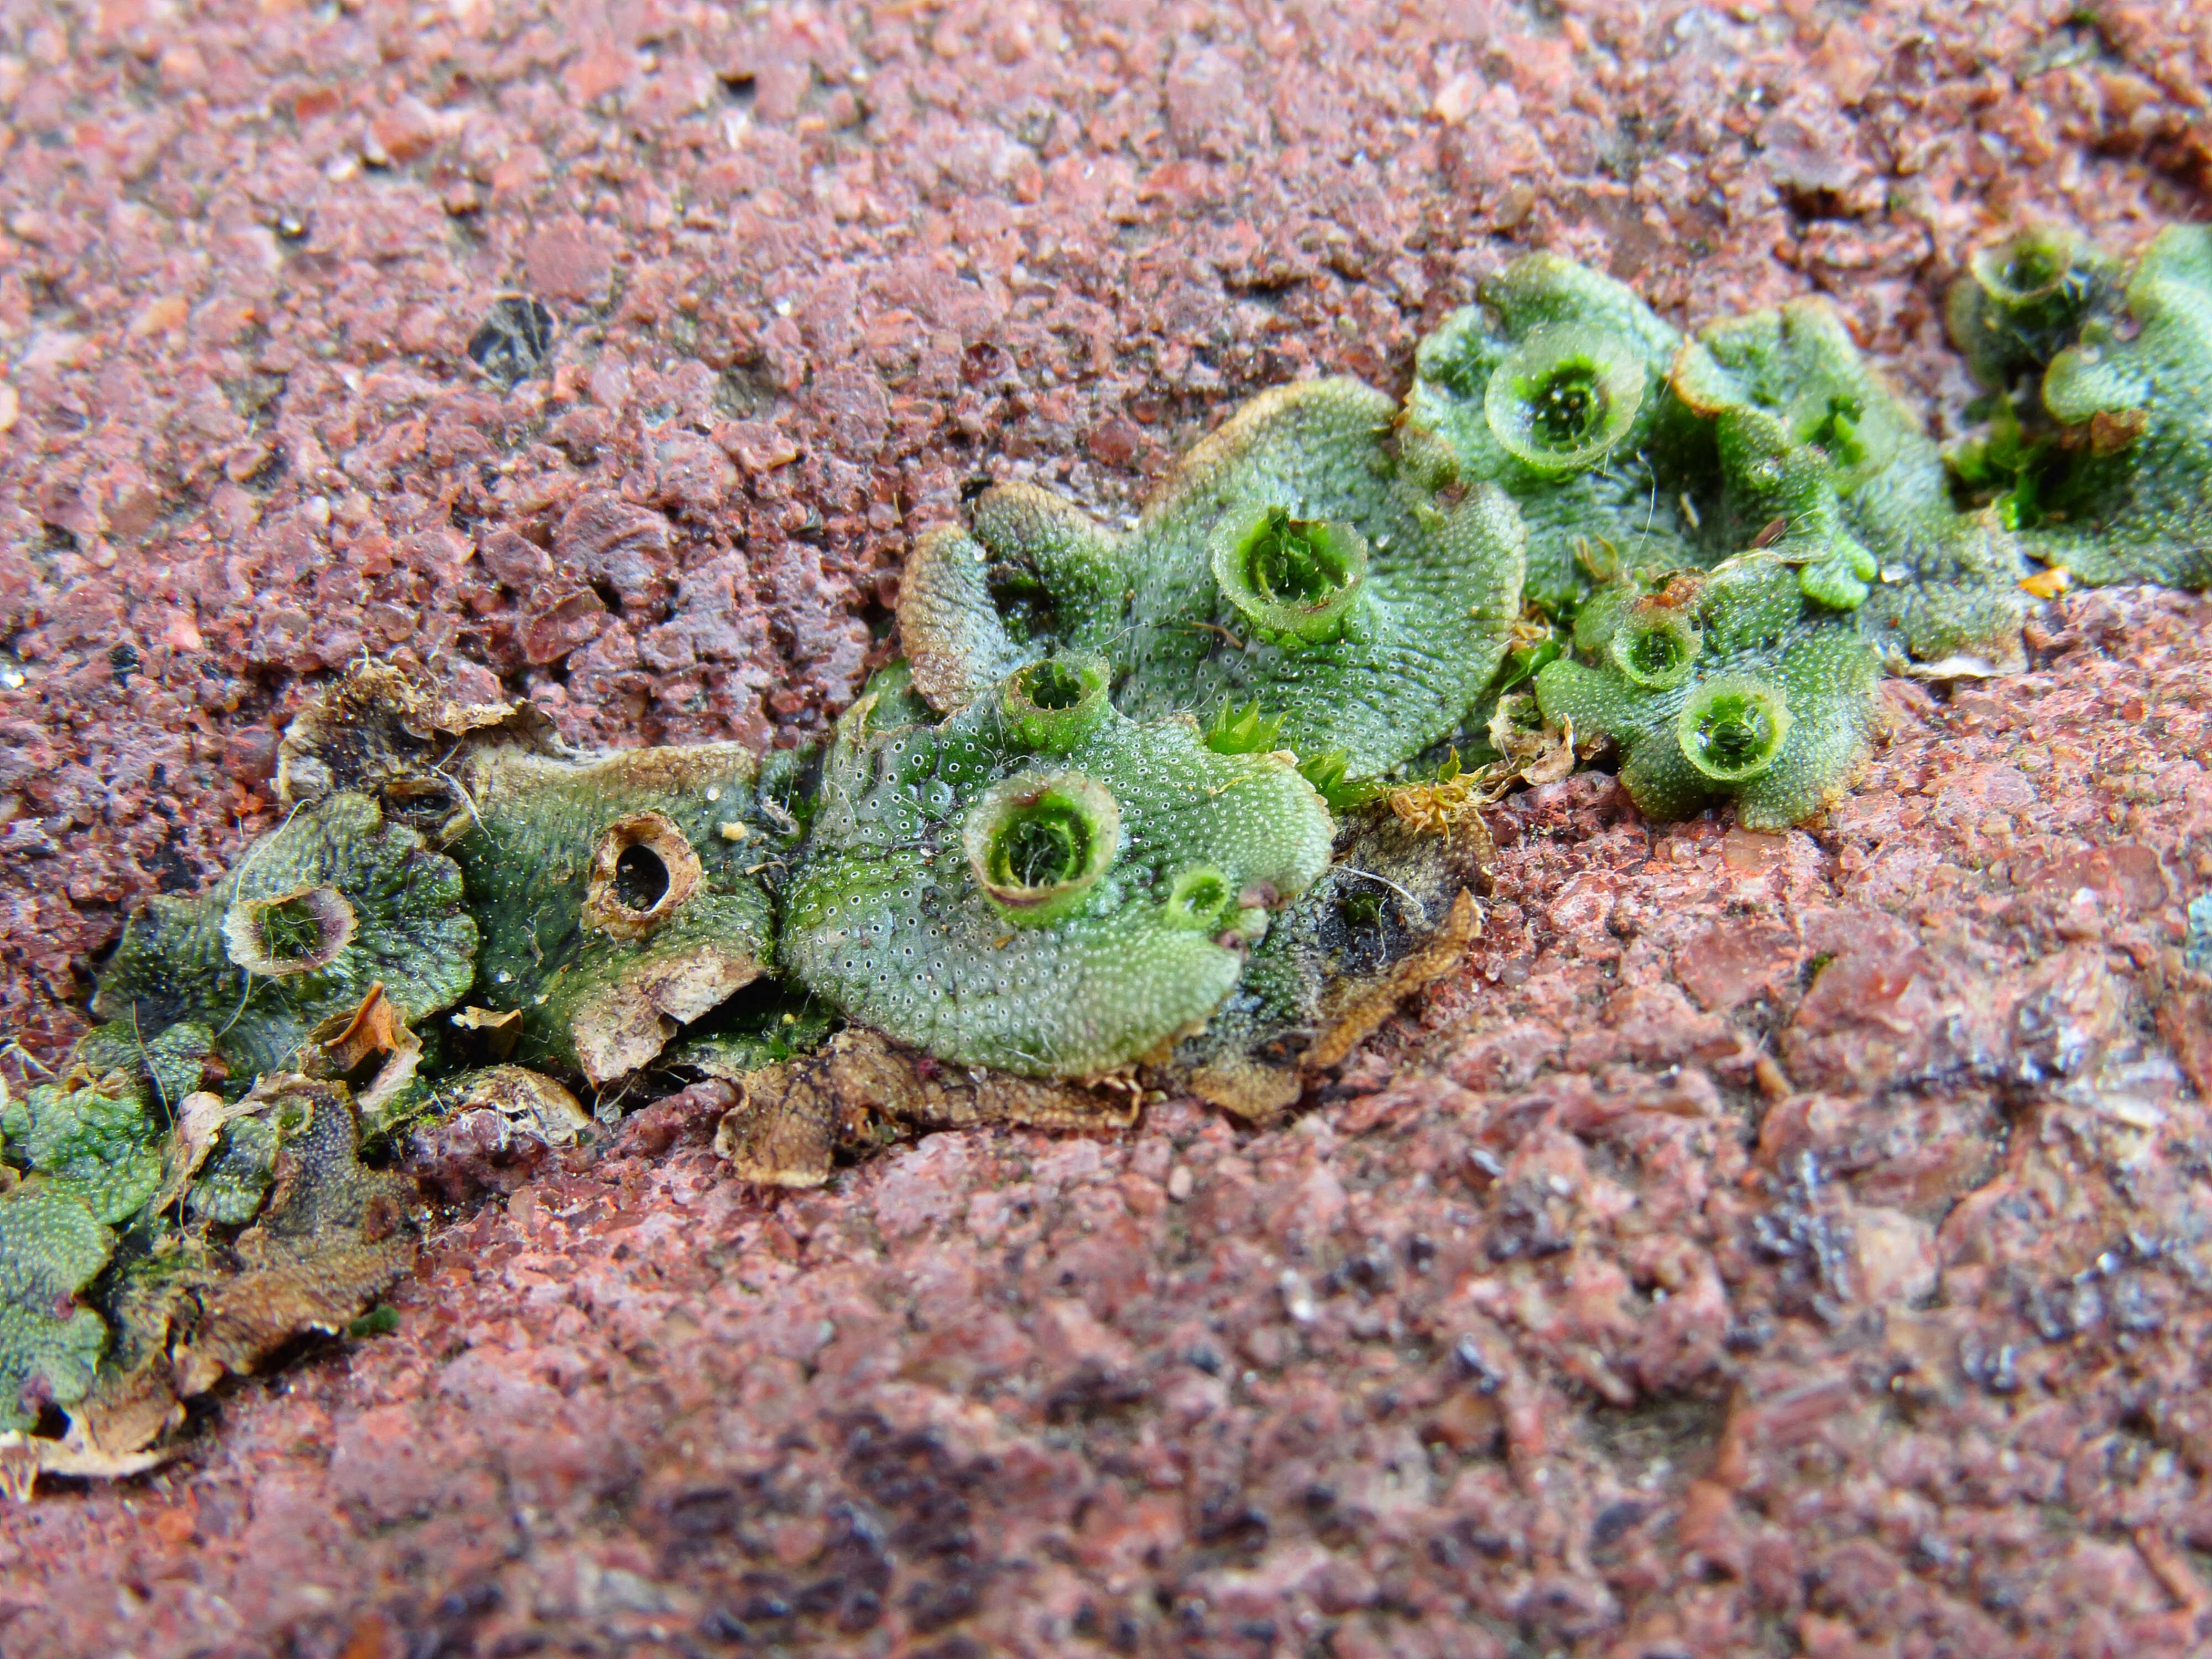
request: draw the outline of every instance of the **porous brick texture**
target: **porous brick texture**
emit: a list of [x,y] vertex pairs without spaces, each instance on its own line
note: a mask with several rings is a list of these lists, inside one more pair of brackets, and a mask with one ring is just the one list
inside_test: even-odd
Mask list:
[[[2212,609],[2185,595],[2118,591],[2062,598],[2035,619],[2027,676],[1954,690],[1887,686],[1888,736],[1839,808],[1790,834],[1646,823],[1595,773],[1509,799],[1481,945],[1278,1128],[1249,1131],[1188,1100],[1157,1103],[1127,1135],[939,1134],[852,1168],[818,1194],[763,1197],[726,1181],[707,1141],[726,1091],[705,1085],[444,1211],[389,1334],[320,1347],[221,1397],[165,1473],[0,1509],[0,1651],[20,1656],[845,1655],[1553,1656],[2188,1656],[2212,1643],[2212,1003],[2181,964],[2184,904],[2212,884]],[[1040,479],[1118,519],[1189,441],[1258,388],[1322,371],[1403,389],[1414,340],[1516,252],[1552,247],[1628,278],[1674,320],[1825,292],[1944,430],[1967,391],[1939,335],[1942,288],[1972,246],[2027,218],[2082,227],[2121,252],[2208,206],[2212,24],[2195,4],[1430,3],[694,4],[9,3],[0,9],[0,1024],[38,1058],[66,1048],[100,955],[145,894],[197,889],[272,822],[274,739],[291,709],[360,654],[420,665],[470,694],[529,693],[580,743],[797,742],[822,729],[884,655],[904,549],[980,476]]]

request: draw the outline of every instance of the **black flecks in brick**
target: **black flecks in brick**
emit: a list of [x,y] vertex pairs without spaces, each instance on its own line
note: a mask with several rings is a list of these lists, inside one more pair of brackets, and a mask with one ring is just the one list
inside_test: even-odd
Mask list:
[[1633,1501],[1625,1500],[1611,1504],[1599,1513],[1592,1527],[1591,1542],[1594,1548],[1602,1549],[1615,1544],[1645,1517],[1647,1507]]
[[506,295],[495,301],[467,345],[468,355],[491,377],[509,385],[542,374],[550,359],[555,332],[555,320],[549,309],[534,299],[526,295]]
[[1047,1421],[1055,1423],[1085,1420],[1135,1407],[1150,1398],[1150,1389],[1143,1380],[1088,1362],[1049,1392],[1043,1403]]

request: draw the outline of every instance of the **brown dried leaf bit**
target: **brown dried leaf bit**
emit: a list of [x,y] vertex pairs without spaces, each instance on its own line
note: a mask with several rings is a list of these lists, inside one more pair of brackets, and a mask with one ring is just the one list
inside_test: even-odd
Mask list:
[[1340,840],[1330,873],[1278,921],[1255,957],[1248,981],[1267,988],[1261,995],[1237,999],[1201,1033],[1178,1044],[1170,1060],[1146,1074],[1158,1086],[1185,1088],[1241,1118],[1265,1122],[1295,1103],[1313,1075],[1339,1064],[1404,1000],[1455,966],[1481,928],[1481,913],[1474,892],[1486,889],[1495,848],[1477,805],[1472,800],[1436,813],[1425,802],[1411,820],[1400,813],[1369,813]]
[[838,1035],[817,1054],[767,1067],[740,1080],[741,1101],[725,1115],[717,1132],[715,1147],[740,1178],[767,1185],[805,1188],[827,1182],[836,1152],[874,1147],[896,1128],[925,1130],[1002,1125],[1075,1130],[1126,1128],[1136,1120],[1137,1103],[1126,1090],[1109,1096],[1071,1084],[951,1067],[867,1030],[849,1030]]
[[488,748],[514,748],[527,753],[554,754],[562,750],[550,721],[528,702],[471,704],[444,696],[389,665],[364,660],[355,664],[344,679],[296,714],[278,746],[277,794],[286,805],[313,800],[337,789],[376,794],[391,820],[428,831],[465,809],[453,770],[459,757]]
[[407,1026],[402,1012],[385,994],[381,982],[373,984],[359,1006],[349,1013],[335,1014],[315,1028],[300,1055],[300,1068],[306,1076],[319,1079],[351,1079],[372,1060],[383,1059],[355,1102],[358,1113],[373,1121],[415,1077],[423,1054],[422,1040]]
[[232,1245],[237,1269],[199,1291],[198,1315],[172,1351],[177,1393],[185,1397],[204,1392],[228,1373],[246,1375],[289,1340],[306,1331],[338,1332],[413,1264],[415,1247],[408,1216],[416,1197],[412,1183],[400,1176],[365,1169],[358,1160],[358,1129],[349,1094],[343,1085],[296,1076],[264,1080],[267,1097],[306,1116],[278,1153],[276,1187],[260,1221]]
[[74,1478],[112,1479],[143,1473],[176,1456],[179,1448],[166,1448],[156,1450],[109,1451],[85,1437],[73,1416],[68,1433],[61,1439],[29,1436],[13,1431],[0,1432],[0,1495],[24,1504],[35,1496],[36,1481],[42,1474]]

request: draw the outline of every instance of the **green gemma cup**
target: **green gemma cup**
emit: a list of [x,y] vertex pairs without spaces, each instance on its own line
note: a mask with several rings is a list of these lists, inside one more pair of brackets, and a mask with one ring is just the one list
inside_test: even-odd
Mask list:
[[1370,562],[1367,541],[1354,526],[1339,521],[1295,519],[1285,508],[1271,506],[1234,523],[1236,529],[1217,543],[1212,564],[1220,590],[1262,638],[1279,643],[1323,644],[1340,635],[1358,596]]
[[1790,716],[1780,690],[1749,676],[1726,676],[1703,683],[1692,692],[1679,715],[1677,731],[1683,753],[1698,770],[1717,781],[1731,783],[1748,781],[1765,773],[1778,757],[1790,730]]
[[1018,773],[989,789],[969,812],[963,830],[963,846],[972,873],[988,900],[1006,921],[1019,926],[1040,926],[1059,920],[1080,907],[1118,854],[1121,817],[1118,801],[1102,783],[1079,771]]
[[1553,325],[1534,332],[1505,357],[1491,377],[1486,395],[1486,414],[1497,442],[1522,463],[1540,474],[1559,477],[1597,465],[1628,437],[1645,395],[1646,371],[1643,361],[1617,339],[1600,331],[1573,325]]

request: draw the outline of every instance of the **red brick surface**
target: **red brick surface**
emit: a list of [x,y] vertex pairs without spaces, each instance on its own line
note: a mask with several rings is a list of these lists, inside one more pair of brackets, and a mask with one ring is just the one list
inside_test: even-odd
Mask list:
[[[398,1299],[399,1329],[229,1393],[167,1474],[0,1511],[0,1652],[138,1656],[728,1653],[1581,1656],[2186,1655],[2209,1644],[2212,1017],[2172,974],[2184,902],[2212,881],[2207,611],[2187,597],[2123,592],[2063,600],[2034,624],[2033,673],[1948,696],[1892,685],[1893,732],[1842,808],[1809,832],[1644,825],[1602,775],[1510,800],[1484,942],[1291,1125],[1259,1133],[1170,1102],[1124,1138],[941,1134],[779,1201],[725,1184],[706,1146],[711,1091],[636,1119],[614,1153],[521,1172],[504,1202],[453,1212]],[[1965,392],[1939,335],[1942,285],[1976,241],[2027,216],[2081,225],[2120,250],[2206,206],[2212,27],[2191,5],[1533,4],[683,6],[110,4],[0,11],[0,1018],[49,1056],[76,1031],[91,964],[144,894],[197,888],[270,823],[274,732],[333,667],[364,652],[537,696],[579,741],[799,740],[849,698],[885,630],[905,546],[978,474],[1042,479],[1112,517],[1243,394],[1313,371],[1403,386],[1414,339],[1516,252],[1554,247],[1627,277],[1671,318],[1826,292],[1942,428]],[[494,299],[520,292],[556,319],[548,372],[507,390],[466,355]]]

